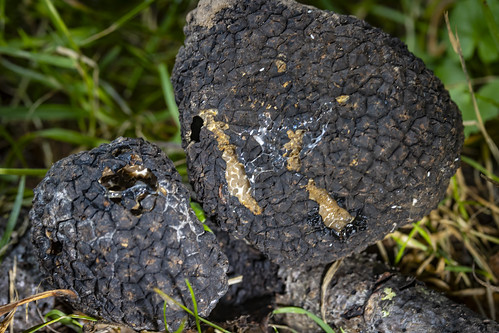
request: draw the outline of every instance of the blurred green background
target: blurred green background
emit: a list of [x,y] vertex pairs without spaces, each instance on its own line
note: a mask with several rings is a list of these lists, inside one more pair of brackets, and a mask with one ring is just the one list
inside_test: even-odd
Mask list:
[[[141,136],[153,141],[178,142],[174,105],[170,87],[161,82],[172,69],[176,53],[183,41],[182,29],[187,12],[196,6],[196,1],[147,0],[143,1],[53,0],[0,0],[0,135],[2,139],[0,154],[3,168],[20,167],[46,168],[54,161],[80,146],[91,147],[119,136]],[[494,17],[499,19],[499,0],[488,0],[488,6],[477,0],[450,1],[446,0],[408,1],[338,1],[305,1],[320,8],[358,16],[394,35],[398,36],[440,77],[463,112],[467,136],[478,131],[473,122],[476,118],[465,78],[458,57],[449,44],[443,17],[444,12],[449,11],[451,25],[458,33],[471,78],[475,89],[480,112],[484,120],[497,119],[499,107],[499,34]],[[176,145],[168,147],[175,151]]]

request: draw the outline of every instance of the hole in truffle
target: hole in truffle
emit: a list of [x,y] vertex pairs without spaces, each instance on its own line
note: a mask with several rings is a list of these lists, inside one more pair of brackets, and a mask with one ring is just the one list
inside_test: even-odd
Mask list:
[[200,142],[200,131],[202,127],[204,124],[204,122],[202,118],[198,116],[194,116],[191,125],[191,135],[190,137],[191,141]]
[[99,181],[104,186],[110,191],[123,191],[132,187],[138,184],[142,184],[150,187],[152,191],[156,191],[157,183],[157,178],[151,170],[140,165],[134,165],[132,166],[126,166],[114,172],[107,170],[104,171]]
[[57,241],[52,241],[51,239],[50,243],[50,247],[48,251],[50,255],[59,255],[62,251],[63,247],[61,242]]
[[137,209],[132,209],[129,211],[133,214],[132,215],[136,216],[140,216],[141,215],[143,210],[142,211],[142,207],[141,207]]
[[112,202],[116,203],[120,203],[121,201],[121,197],[112,197],[110,198]]
[[[107,189],[107,196],[113,203],[120,204],[130,211],[134,216],[140,216],[143,212],[142,201],[149,194],[157,194],[158,187],[156,175],[150,169],[138,164],[131,164],[114,171],[107,167],[103,170],[99,183]],[[137,161],[141,157],[135,157]]]

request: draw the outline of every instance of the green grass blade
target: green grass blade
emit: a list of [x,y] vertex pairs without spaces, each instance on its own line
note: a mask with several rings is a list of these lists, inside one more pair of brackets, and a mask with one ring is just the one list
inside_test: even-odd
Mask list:
[[120,45],[115,45],[105,54],[103,56],[99,61],[99,67],[101,71],[106,71],[107,67],[113,64],[117,61],[119,61],[119,60],[122,55],[122,51],[123,47]]
[[[161,297],[166,301],[171,302],[173,303],[192,316],[194,316],[194,313],[189,309],[159,289],[154,287],[154,291]],[[208,325],[224,333],[231,333],[230,331],[226,330],[219,326],[199,316],[199,320]]]
[[[471,273],[473,272],[473,268],[465,266],[458,266],[460,265],[452,266],[446,265],[444,269],[444,270],[449,271],[456,272]],[[481,270],[475,269],[475,272],[485,275],[487,274],[485,271]]]
[[203,223],[206,221],[206,217],[204,212],[200,204],[196,202],[191,201],[190,203],[190,207],[192,208],[195,213],[196,216],[201,223]]
[[4,33],[5,24],[7,21],[7,17],[5,14],[5,0],[0,0],[0,43],[3,43],[4,41],[3,35]]
[[139,13],[152,4],[155,0],[145,0],[145,1],[134,8],[119,19],[114,23],[119,27],[121,26],[137,15]]
[[494,278],[490,273],[484,270],[478,269],[474,269],[471,267],[456,265],[452,266],[446,265],[444,269],[446,271],[462,273],[473,273],[473,272],[477,273],[481,275],[489,280],[493,280]]
[[5,127],[0,124],[0,138],[2,138],[7,141],[10,145],[13,155],[17,157],[17,158],[21,163],[23,167],[27,167],[27,163],[21,149],[20,149],[18,140],[14,139],[10,134],[5,128]]
[[79,49],[78,47],[72,38],[68,29],[64,22],[60,16],[57,10],[54,6],[51,0],[43,0],[43,2],[48,10],[50,18],[56,29],[56,30],[66,38],[70,46],[73,50],[78,51]]
[[107,82],[103,81],[100,82],[102,88],[119,106],[121,111],[125,114],[129,116],[132,115],[132,111],[127,103],[115,89],[114,87]]
[[57,309],[53,309],[44,315],[44,319],[46,320],[55,317],[60,317],[65,316],[67,315],[63,312]]
[[24,77],[35,81],[40,82],[47,86],[47,87],[59,90],[62,89],[62,85],[53,77],[50,77],[35,71],[22,67],[10,62],[3,58],[0,58],[0,64],[6,68],[22,77]]
[[47,121],[64,120],[72,120],[81,118],[85,112],[84,110],[70,105],[54,104],[45,104],[38,106],[35,110],[31,107],[22,107],[24,106],[12,107],[7,106],[5,107],[0,106],[0,118],[5,121],[26,121],[34,118]]
[[128,12],[123,16],[107,28],[92,36],[91,36],[82,42],[82,46],[93,42],[105,36],[106,36],[115,31],[142,11],[146,8],[150,6],[155,0],[146,0]]
[[499,177],[495,175],[488,170],[477,162],[470,158],[466,156],[462,155],[461,160],[472,167],[485,175],[496,182],[499,183]]
[[14,168],[0,168],[0,175],[6,175],[27,176],[39,176],[43,177],[46,173],[49,170],[45,169],[32,169],[28,168],[24,169]]
[[38,325],[32,327],[28,329],[23,331],[22,333],[32,333],[37,331],[52,324],[56,323],[62,320],[63,318],[64,317],[59,317],[54,319]]
[[165,331],[166,333],[170,333],[168,329],[166,314],[167,301],[165,299],[163,307],[163,316]]
[[402,240],[393,236],[392,237],[400,246],[400,248],[395,259],[395,265],[399,263],[400,262],[405,251],[405,249],[409,241],[414,235],[416,233],[416,229],[412,229],[408,236],[406,241],[402,241]]
[[66,324],[75,325],[81,328],[82,326],[77,320],[79,319],[89,321],[98,321],[95,318],[84,315],[79,315],[75,314],[67,315],[62,312],[58,310],[51,310],[44,318],[55,316],[56,318],[41,324],[37,325],[26,330],[21,333],[32,333],[37,331],[43,328],[58,322],[65,322]]
[[272,324],[270,325],[274,332],[278,333],[280,331],[277,329],[281,328],[285,329],[285,332],[298,333],[302,333],[290,327],[281,325]]
[[198,313],[197,302],[192,287],[189,282],[188,279],[185,279],[185,281],[191,295],[191,297],[193,304],[193,311],[195,318],[196,326],[198,330],[199,333],[203,333],[201,331],[199,316]]
[[182,333],[184,330],[186,323],[187,318],[185,317],[184,317],[181,322],[180,326],[179,327],[174,333]]
[[455,175],[451,177],[451,182],[453,190],[452,191],[453,198],[457,204],[458,205],[458,209],[460,214],[466,221],[469,220],[469,215],[465,206],[465,205],[461,199],[460,196],[459,186],[456,179]]
[[175,142],[181,142],[180,129],[179,113],[177,105],[176,105],[174,93],[172,84],[165,64],[158,64],[158,70],[160,77],[161,84],[163,93],[167,107],[167,113],[163,114],[172,117],[177,127],[177,132],[172,140]]
[[486,234],[482,232],[479,232],[475,230],[470,230],[467,232],[475,236],[486,240],[493,243],[498,244],[499,244],[499,238]]
[[6,55],[14,57],[26,59],[38,63],[43,63],[54,66],[63,68],[72,69],[76,69],[76,61],[73,59],[65,57],[52,55],[50,54],[29,52],[18,48],[6,46],[0,46],[0,54]]
[[[395,259],[395,265],[397,265],[401,260],[405,251],[405,249],[410,241],[412,240],[412,241],[416,242],[413,238],[417,232],[417,228],[413,228],[407,236],[407,240],[403,241],[397,237],[393,236],[391,237],[400,245],[400,249]],[[426,249],[426,247],[422,245],[421,249]],[[419,221],[417,223],[418,226],[422,221]]]
[[[164,40],[169,38],[169,32],[171,31],[172,25],[178,16],[178,3],[172,3],[169,7],[165,17],[163,19],[159,27],[154,31],[154,35],[149,39],[144,49],[149,54],[154,54],[157,50],[158,45]],[[133,72],[130,76],[129,84],[127,85],[127,89],[130,94],[134,91],[145,69],[145,66],[136,66]]]
[[190,205],[191,207],[195,213],[195,214],[198,219],[203,225],[204,230],[208,232],[213,233],[213,232],[209,226],[205,224],[206,220],[206,217],[204,212],[200,204],[196,202],[192,202],[191,200]]
[[[426,251],[428,250],[428,246],[427,246],[415,239],[406,237],[404,241],[403,242],[402,237],[392,236],[392,239],[396,241],[399,246],[401,246],[405,241],[408,247],[409,246],[412,248],[417,249],[422,251]],[[400,232],[401,235],[406,236],[405,234],[401,233]]]
[[96,137],[84,135],[76,131],[59,128],[52,129],[46,129],[38,131],[31,133],[36,137],[41,137],[51,139],[58,141],[70,143],[83,146],[94,147],[98,146],[104,143],[109,143],[109,141],[101,139]]
[[321,0],[320,2],[321,8],[336,12],[340,12],[338,8],[333,3],[333,1],[329,0]]
[[[165,331],[166,333],[170,333],[170,331],[168,329],[166,314],[166,310],[167,302],[165,299],[163,309],[163,316]],[[179,328],[173,333],[179,333],[183,332],[186,322],[187,318],[185,316],[182,320],[180,326],[179,324]]]
[[374,5],[371,9],[371,13],[378,16],[395,22],[399,24],[404,25],[410,18],[406,15],[403,13],[387,6],[381,5]]
[[203,223],[203,227],[204,231],[206,231],[214,234],[213,230],[207,225]]
[[422,224],[422,220],[417,223],[412,223],[413,227],[421,236],[428,244],[434,251],[435,248],[433,243],[431,240],[431,238],[427,232],[427,231],[422,228],[421,228],[420,224]]
[[85,315],[73,314],[68,315],[58,309],[54,309],[45,314],[44,319],[47,320],[53,318],[55,319],[60,318],[60,323],[77,331],[81,332],[83,328],[83,324],[78,321],[80,319],[88,321],[97,321],[97,319]]
[[496,21],[495,20],[494,15],[491,10],[486,0],[477,0],[481,5],[482,11],[489,30],[492,37],[495,43],[497,49],[499,50],[499,29]]
[[9,241],[18,219],[23,199],[24,195],[25,183],[25,176],[22,176],[20,179],[15,200],[4,232],[2,237],[0,240],[0,252],[2,252],[2,248],[7,245]]
[[162,89],[166,104],[169,111],[169,115],[173,118],[177,126],[180,128],[179,114],[175,99],[173,88],[170,80],[170,76],[167,70],[166,65],[162,63],[158,65],[158,70],[160,77]]
[[324,332],[329,333],[335,333],[335,331],[327,324],[324,321],[314,314],[304,309],[297,307],[283,307],[281,308],[276,309],[271,313],[274,314],[281,314],[285,313],[296,314],[302,314],[306,315],[322,328]]

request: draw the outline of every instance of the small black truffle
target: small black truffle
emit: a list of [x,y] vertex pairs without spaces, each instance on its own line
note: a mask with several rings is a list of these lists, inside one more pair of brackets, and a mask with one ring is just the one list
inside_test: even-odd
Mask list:
[[[43,271],[53,287],[73,290],[79,297],[72,302],[73,307],[83,312],[113,322],[127,325],[136,330],[164,330],[163,313],[163,301],[152,288],[158,288],[192,309],[191,297],[184,279],[189,279],[195,294],[200,315],[207,316],[228,289],[226,273],[229,264],[217,243],[214,235],[206,231],[190,208],[189,195],[172,163],[158,147],[143,140],[119,138],[111,143],[67,157],[54,164],[34,191],[34,199],[30,217],[33,226],[32,240]],[[169,304],[166,311],[166,319],[170,329],[177,329],[186,313],[175,305]]]
[[276,262],[287,265],[327,263],[363,249],[400,226],[419,219],[433,209],[443,197],[450,178],[458,167],[463,138],[463,128],[460,112],[439,80],[401,41],[354,17],[323,11],[288,0],[202,0],[188,18],[185,45],[178,54],[172,77],[180,113],[184,147],[187,153],[190,180],[206,212],[217,219],[223,229],[249,241]]

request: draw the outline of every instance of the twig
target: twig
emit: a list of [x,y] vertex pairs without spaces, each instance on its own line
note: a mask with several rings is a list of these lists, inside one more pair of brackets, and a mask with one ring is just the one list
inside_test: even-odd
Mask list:
[[330,283],[331,283],[333,277],[342,263],[343,259],[339,259],[332,264],[328,270],[322,282],[321,293],[321,315],[323,320],[326,321],[326,304],[327,306],[326,298]]

